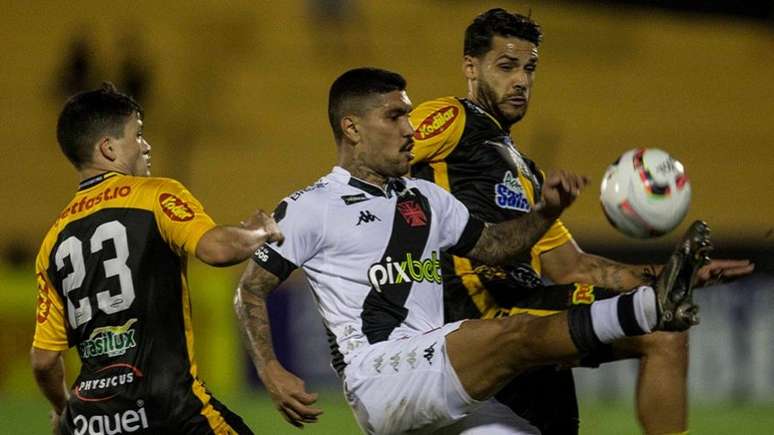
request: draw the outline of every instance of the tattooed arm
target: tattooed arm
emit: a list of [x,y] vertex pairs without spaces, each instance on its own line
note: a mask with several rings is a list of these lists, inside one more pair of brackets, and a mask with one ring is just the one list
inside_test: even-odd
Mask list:
[[323,411],[312,406],[317,399],[317,394],[306,392],[303,381],[282,367],[274,352],[266,302],[268,294],[280,284],[280,279],[250,260],[241,278],[235,296],[234,305],[244,343],[255,366],[258,375],[266,387],[277,409],[289,423],[297,427],[302,427],[304,423],[314,423]]
[[530,250],[550,227],[556,219],[539,212],[533,212],[521,216],[515,219],[496,224],[489,224],[484,228],[478,241],[472,249],[465,256],[483,263],[493,265],[508,264],[513,259],[521,254]]
[[[570,241],[552,250],[543,253],[540,257],[543,274],[557,284],[578,283],[585,283],[614,290],[627,291],[641,285],[648,285],[652,283],[664,266],[655,264],[637,265],[623,264],[610,259],[586,253],[572,239]],[[698,270],[697,277],[697,286],[705,286],[745,276],[754,271],[754,265],[748,260],[715,259]]]
[[579,283],[589,284],[614,290],[627,291],[644,284],[650,284],[661,269],[662,265],[633,265],[620,263],[610,259],[586,253],[572,239],[556,248],[541,254],[540,258],[543,274],[556,284]]
[[537,243],[564,209],[570,206],[588,181],[586,177],[580,176],[564,171],[550,173],[546,178],[542,190],[540,203],[529,213],[514,219],[496,224],[489,224],[483,231],[477,243],[465,256],[490,265],[508,264],[516,257],[530,250],[533,245]]

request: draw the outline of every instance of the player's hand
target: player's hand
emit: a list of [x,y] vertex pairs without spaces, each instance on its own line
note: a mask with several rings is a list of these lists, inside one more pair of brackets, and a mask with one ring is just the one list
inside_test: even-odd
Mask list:
[[542,188],[541,199],[536,208],[537,210],[551,218],[557,218],[562,212],[566,208],[572,204],[589,181],[588,177],[575,174],[571,172],[561,170],[550,172],[546,177]]
[[728,260],[722,259],[720,260],[713,260],[707,265],[700,268],[697,274],[697,286],[708,286],[742,277],[748,275],[753,272],[755,265],[748,260]]
[[284,240],[284,236],[274,218],[261,209],[258,209],[245,220],[241,222],[243,228],[256,231],[257,236],[263,239],[260,244],[267,242],[276,242],[280,246]]
[[324,412],[320,409],[312,406],[318,398],[318,393],[310,393],[306,391],[302,380],[283,368],[277,360],[269,362],[262,371],[260,376],[266,387],[277,409],[283,416],[288,423],[300,428],[305,424],[317,422],[319,416]]

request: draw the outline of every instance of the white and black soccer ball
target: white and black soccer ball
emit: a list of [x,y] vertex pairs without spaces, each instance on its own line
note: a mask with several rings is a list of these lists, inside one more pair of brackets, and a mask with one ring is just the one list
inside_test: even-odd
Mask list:
[[637,238],[650,238],[664,235],[680,224],[687,212],[691,197],[691,187],[683,165],[664,151],[656,148],[638,148],[627,151],[608,167],[601,184],[601,202],[605,214],[613,226],[626,235]]

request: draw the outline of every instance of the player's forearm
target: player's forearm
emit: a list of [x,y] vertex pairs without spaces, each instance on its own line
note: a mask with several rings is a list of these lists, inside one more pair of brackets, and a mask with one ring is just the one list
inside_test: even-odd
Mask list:
[[44,395],[51,404],[55,412],[61,415],[65,407],[69,395],[64,376],[64,363],[62,357],[59,355],[54,364],[46,366],[39,366],[33,362],[33,371],[36,382]]
[[[243,276],[237,289],[234,303],[242,337],[252,361],[256,368],[258,375],[262,377],[263,372],[267,364],[277,360],[273,347],[271,331],[266,302],[269,292],[275,288],[278,283],[278,279],[257,279],[253,276]],[[251,264],[247,270],[256,268]]]
[[644,285],[652,284],[654,278],[660,271],[663,266],[657,265],[633,265],[620,263],[603,257],[587,254],[583,254],[579,262],[571,281],[585,283],[614,290],[627,291],[639,286]]
[[259,247],[268,240],[269,236],[264,229],[247,229],[242,227],[221,225],[214,228],[205,233],[197,246],[196,255],[201,261],[214,266],[227,266],[239,263],[246,259]]
[[495,224],[489,224],[483,231],[478,241],[474,247],[466,256],[486,264],[495,265],[508,264],[524,253],[529,252],[531,248],[541,238],[554,222],[555,218],[546,215],[538,211],[534,211],[511,220]]

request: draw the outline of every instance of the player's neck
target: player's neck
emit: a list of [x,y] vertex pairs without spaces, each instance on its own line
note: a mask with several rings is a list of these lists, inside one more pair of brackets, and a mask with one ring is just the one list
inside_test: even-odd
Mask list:
[[497,122],[498,126],[505,132],[509,132],[513,124],[513,123],[508,121],[501,118],[496,115],[496,111],[488,104],[480,100],[470,91],[467,96],[468,101],[469,101],[484,111],[490,117]]
[[341,167],[349,172],[351,176],[360,180],[376,186],[385,189],[387,184],[387,177],[380,175],[372,169],[361,163],[355,162],[354,161],[347,164],[341,164]]

